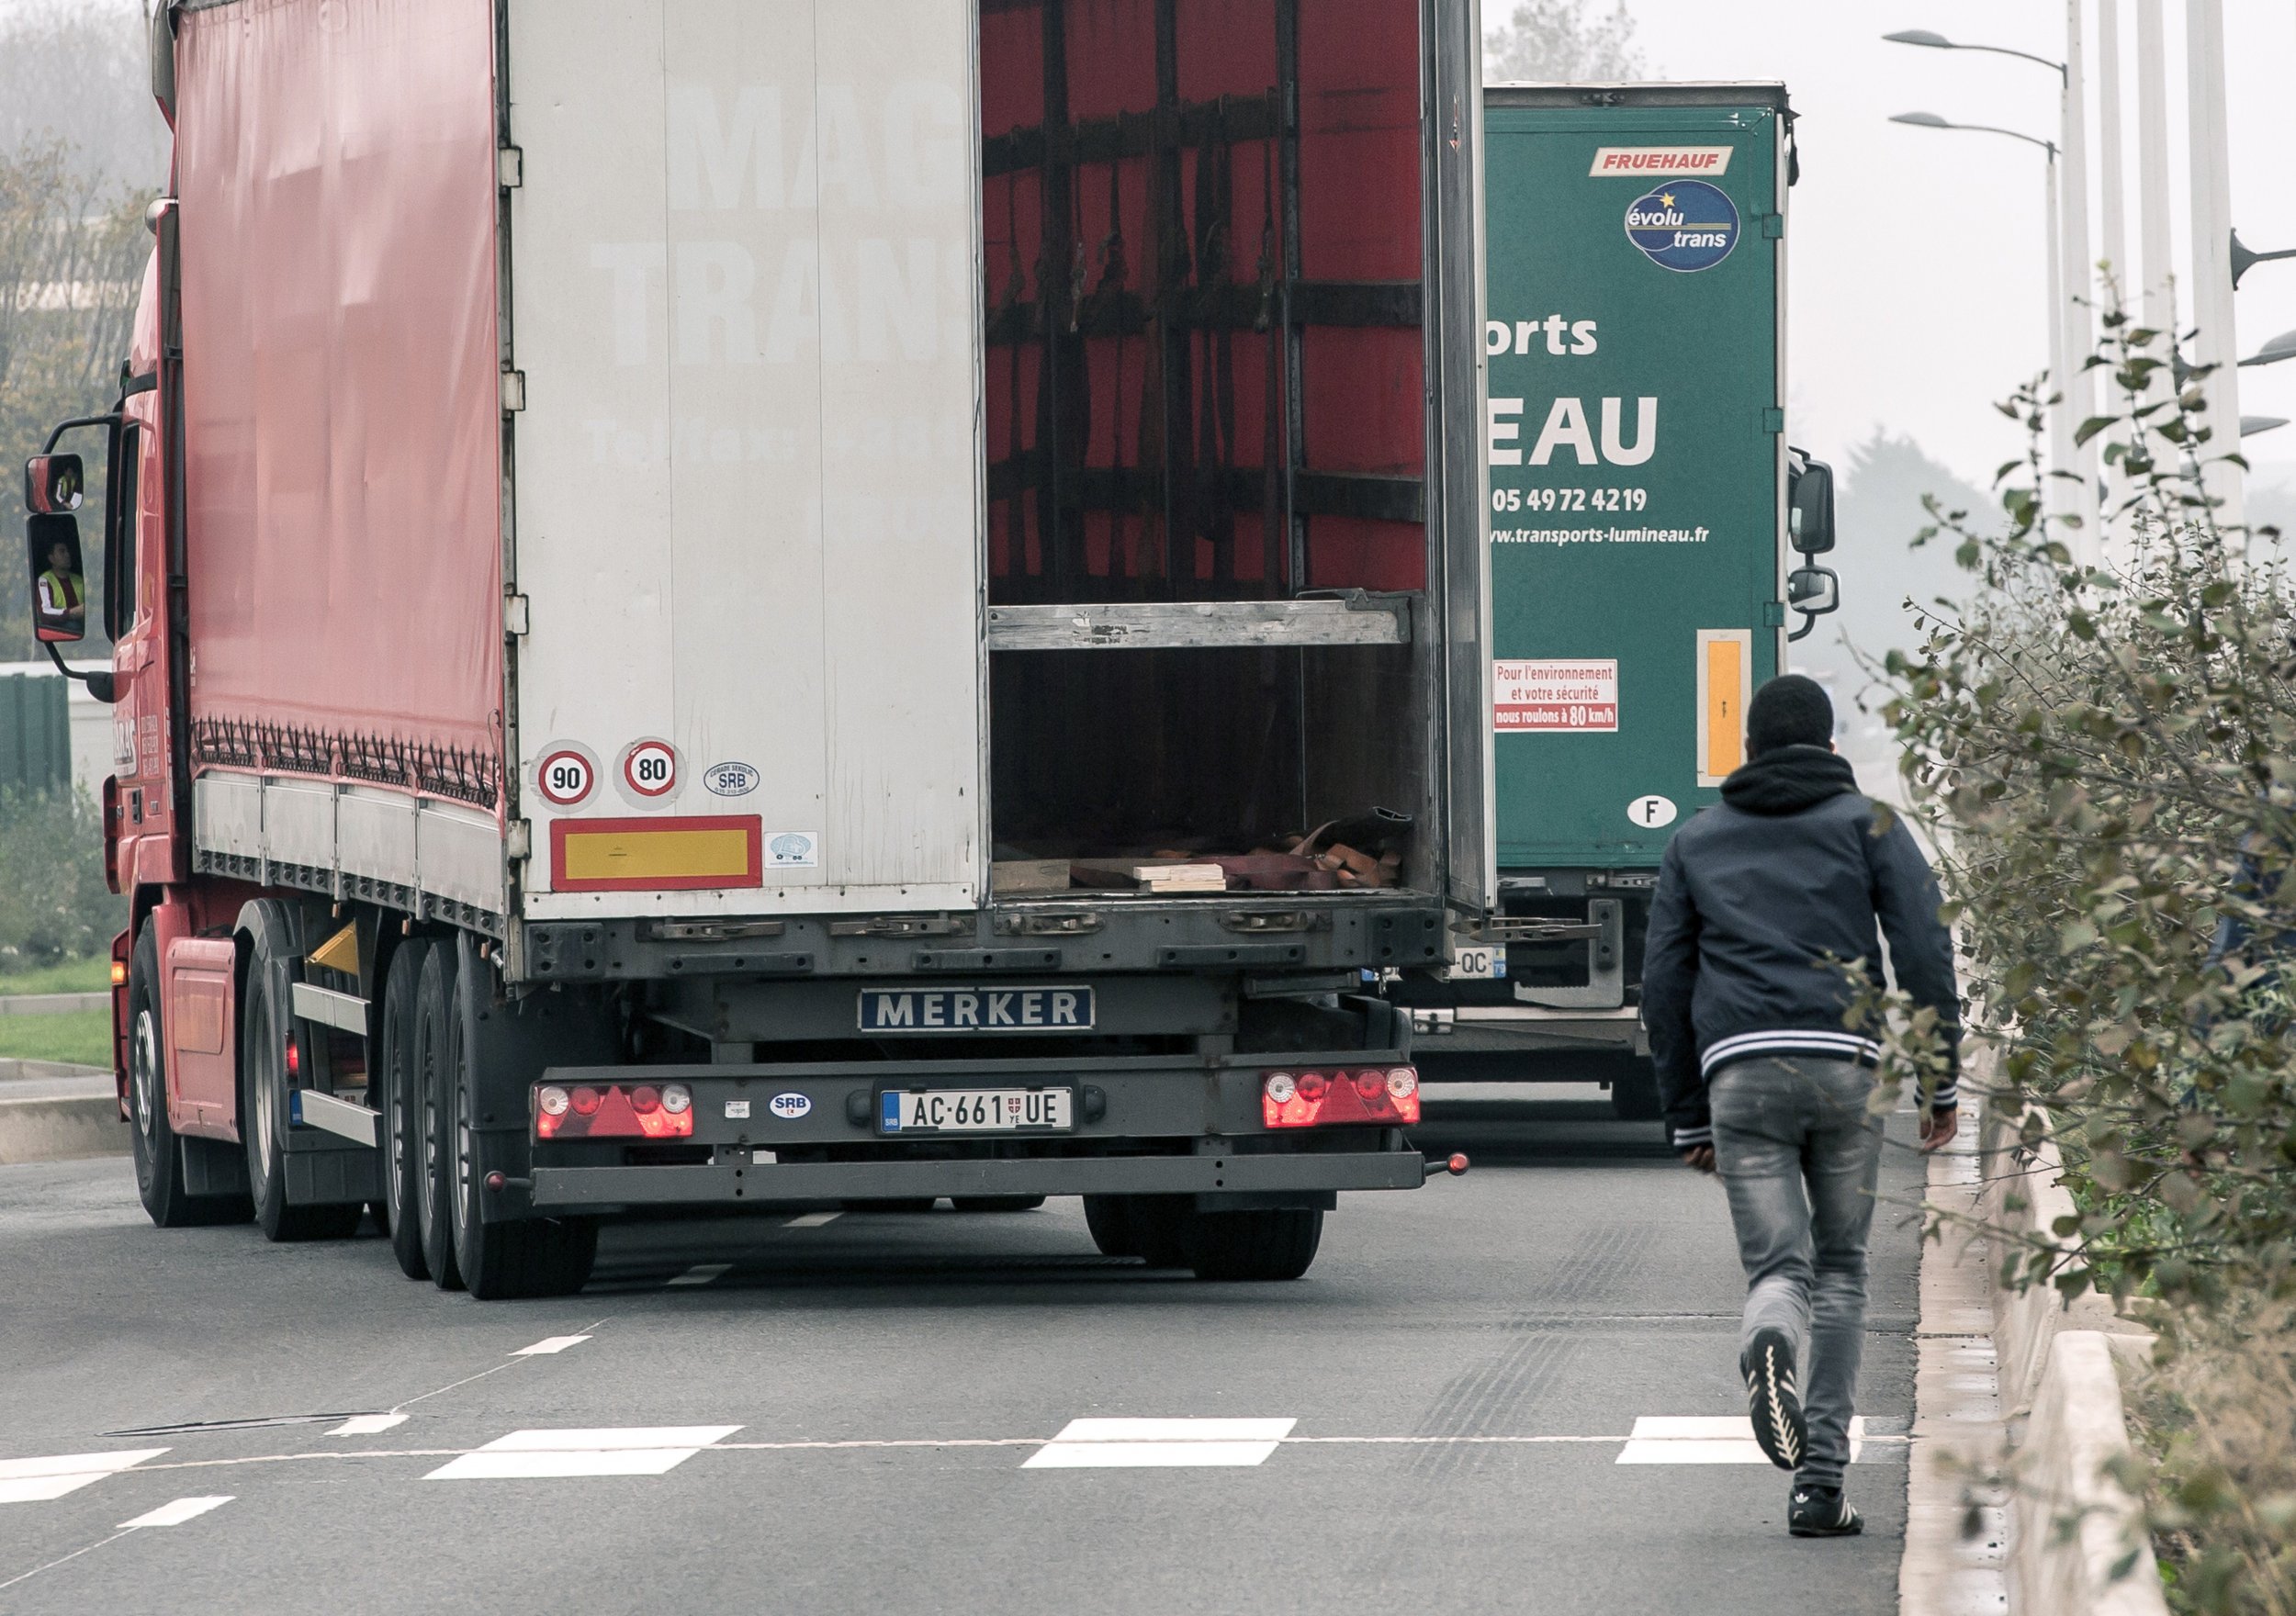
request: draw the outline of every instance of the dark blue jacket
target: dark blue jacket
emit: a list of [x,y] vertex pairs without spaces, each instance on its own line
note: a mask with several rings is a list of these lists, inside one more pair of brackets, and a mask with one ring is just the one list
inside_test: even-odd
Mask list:
[[[1858,793],[1851,765],[1827,748],[1795,745],[1767,752],[1733,773],[1722,787],[1723,802],[1700,812],[1671,837],[1664,858],[1646,939],[1641,1005],[1673,1143],[1679,1150],[1712,1140],[1705,1085],[1715,1072],[1735,1060],[1787,1053],[1878,1061],[1874,1029],[1850,1020],[1857,992],[1843,965],[1855,960],[1876,987],[1885,982],[1879,943],[1885,935],[1898,983],[1917,1004],[1936,1009],[1957,1074],[1959,1007],[1950,933],[1940,918],[1941,896],[1932,872],[1905,824],[1890,814],[1887,830],[1877,830],[1875,806]],[[1949,1109],[1957,1098],[1957,1076],[1932,1095],[1933,1106]]]

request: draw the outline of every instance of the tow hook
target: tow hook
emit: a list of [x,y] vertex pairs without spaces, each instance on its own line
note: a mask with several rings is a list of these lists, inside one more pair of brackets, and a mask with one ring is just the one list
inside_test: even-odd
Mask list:
[[[499,1171],[487,1173],[484,1180],[485,1187],[490,1191],[499,1192],[508,1186],[529,1190],[533,1188],[533,1179],[509,1176]],[[1463,1171],[1464,1158],[1455,1158],[1463,1164],[1459,1170]]]
[[1463,1153],[1454,1153],[1445,1159],[1423,1162],[1424,1181],[1443,1174],[1460,1176],[1467,1173],[1470,1165],[1469,1157]]

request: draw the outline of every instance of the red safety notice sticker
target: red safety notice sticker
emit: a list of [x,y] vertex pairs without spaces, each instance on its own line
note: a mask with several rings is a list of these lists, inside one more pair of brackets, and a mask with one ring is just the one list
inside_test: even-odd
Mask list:
[[1619,177],[1651,178],[1673,176],[1718,177],[1727,171],[1733,148],[1725,146],[1600,147],[1595,151],[1589,177]]
[[1502,732],[1615,733],[1618,728],[1618,665],[1616,659],[1536,659],[1533,660],[1496,660],[1493,664],[1493,729]]

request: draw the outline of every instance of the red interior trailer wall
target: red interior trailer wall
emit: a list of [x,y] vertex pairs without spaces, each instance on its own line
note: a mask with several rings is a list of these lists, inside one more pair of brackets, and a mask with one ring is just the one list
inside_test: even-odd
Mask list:
[[492,6],[481,0],[252,0],[180,16],[175,168],[181,215],[189,604],[196,660],[190,696],[197,758],[401,783],[492,806],[500,798],[501,638]]
[[[1004,601],[1258,597],[1334,587],[1417,589],[1425,585],[1424,522],[1395,517],[1425,465],[1422,341],[1412,301],[1308,294],[1408,291],[1421,279],[1418,5],[1409,0],[1302,5],[1297,0],[1010,0],[981,8],[992,595]],[[1279,106],[1289,31],[1300,118],[1289,174]],[[1300,399],[1284,397],[1285,351],[1296,333]],[[1286,469],[1334,476],[1293,481]]]

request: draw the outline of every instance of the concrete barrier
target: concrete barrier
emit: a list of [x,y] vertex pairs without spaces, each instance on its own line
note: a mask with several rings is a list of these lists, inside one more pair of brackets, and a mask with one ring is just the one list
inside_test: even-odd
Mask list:
[[[1994,1331],[2004,1414],[2014,1420],[2031,1411],[2056,1335],[2065,1330],[2086,1330],[2152,1341],[2149,1332],[2116,1313],[2110,1298],[2090,1291],[2067,1304],[2051,1284],[2037,1284],[2021,1291],[1997,1285]],[[2077,1208],[2062,1182],[2064,1171],[2056,1143],[2045,1138],[2030,1159],[2017,1151],[2018,1124],[1988,1115],[1980,1127],[1980,1154],[1985,1183],[1978,1207],[1986,1223],[2018,1236],[2038,1237],[2065,1251],[2076,1250],[2078,1239],[2056,1234],[2057,1220],[2077,1217]],[[2023,1250],[2004,1240],[1996,1248],[2023,1260]]]
[[[2011,1507],[2010,1607],[2016,1616],[2165,1616],[2167,1609],[2138,1502],[2113,1477],[2110,1465],[2131,1451],[2111,1337],[2095,1330],[2060,1330],[2053,1333],[2020,1450]],[[2134,1547],[2134,1560],[2120,1578],[2111,1573]]]
[[132,1149],[128,1126],[121,1120],[113,1074],[104,1069],[58,1062],[12,1059],[0,1060],[0,1164],[125,1154]]
[[10,1099],[0,1088],[0,1165],[129,1153],[131,1146],[128,1125],[120,1119],[117,1100],[110,1095]]
[[[2167,1616],[2167,1606],[2139,1502],[2120,1485],[2110,1466],[2131,1451],[2117,1361],[2130,1368],[2147,1361],[2154,1337],[2092,1291],[2068,1303],[2046,1282],[2020,1290],[2001,1284],[1998,1266],[1993,1279],[1993,1334],[2001,1409],[2016,1437],[2009,1505],[2009,1592],[2013,1616]],[[2038,1238],[2070,1252],[2079,1238],[2057,1233],[2058,1219],[2077,1217],[2056,1146],[2046,1138],[2031,1155],[2018,1150],[2018,1123],[1988,1115],[1980,1128],[1980,1215],[2005,1235]],[[2020,1250],[2009,1238],[1989,1242],[1998,1253]],[[2111,1572],[2134,1549],[2134,1558],[2118,1579]]]
[[0,1016],[14,1016],[68,1014],[109,1009],[112,996],[108,991],[95,992],[0,995]]

